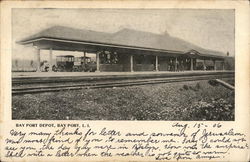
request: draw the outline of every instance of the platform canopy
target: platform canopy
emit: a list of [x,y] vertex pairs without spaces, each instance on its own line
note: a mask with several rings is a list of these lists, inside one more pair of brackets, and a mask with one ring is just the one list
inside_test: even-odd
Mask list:
[[54,26],[17,42],[17,43],[22,44],[32,44],[40,49],[51,49],[56,50],[71,51],[75,51],[96,52],[104,50],[116,51],[116,52],[124,54],[142,54],[147,55],[170,56],[176,56],[180,55],[184,56],[188,56],[192,58],[211,59],[222,60],[227,55],[220,52],[211,50],[205,49],[183,40],[175,37],[173,37],[168,34],[164,34],[162,35],[148,32],[140,31],[129,29],[123,29],[117,32],[113,33],[107,33],[88,30],[71,28],[62,26]]

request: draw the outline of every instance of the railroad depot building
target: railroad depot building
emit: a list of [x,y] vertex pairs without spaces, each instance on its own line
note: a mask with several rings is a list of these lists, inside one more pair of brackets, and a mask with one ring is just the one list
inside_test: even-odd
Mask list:
[[[123,29],[114,33],[108,33],[86,30],[72,28],[60,26],[54,26],[17,42],[18,43],[24,45],[32,45],[36,50],[36,71],[41,71],[41,63],[40,50],[49,50],[49,58],[48,62],[49,66],[49,71],[53,71],[53,67],[57,67],[59,62],[53,63],[52,58],[54,50],[65,51],[77,51],[83,54],[80,60],[81,64],[74,63],[76,59],[72,56],[67,55],[68,61],[71,62],[70,66],[80,66],[85,67],[90,62],[88,56],[87,58],[86,53],[93,53],[96,55],[95,64],[96,69],[92,71],[102,72],[109,71],[127,72],[140,71],[176,71],[209,70],[224,70],[225,66],[225,59],[227,58],[227,54],[202,48],[193,44],[178,38],[173,37],[166,33],[167,34],[161,34],[163,35],[129,29]],[[73,71],[72,67],[69,71]]]

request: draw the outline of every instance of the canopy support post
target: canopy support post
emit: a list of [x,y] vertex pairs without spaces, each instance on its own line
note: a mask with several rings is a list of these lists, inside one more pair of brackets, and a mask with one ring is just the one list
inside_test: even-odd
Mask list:
[[40,58],[41,60],[40,55],[40,49],[36,47],[37,63],[37,71],[35,72],[41,72],[40,63],[41,65],[41,61]]
[[53,66],[52,63],[53,65],[52,60],[53,49],[51,48],[50,47],[49,54],[49,63],[50,67],[49,65],[49,71],[52,72],[53,72],[52,67]]
[[225,68],[225,60],[223,60],[222,65],[222,69],[224,72]]
[[96,72],[100,72],[100,59],[99,52],[97,52],[96,55],[96,64],[97,68]]
[[175,61],[175,69],[173,70],[177,71],[177,63],[178,61],[176,56]]
[[159,71],[158,66],[158,56],[156,56],[155,61],[156,61],[155,64],[155,69],[157,73]]
[[193,71],[193,58],[191,58],[190,63],[190,70]]
[[130,72],[134,72],[133,67],[133,55],[131,53],[130,58]]
[[84,50],[83,54],[84,52],[84,68],[86,65],[86,52]]
[[205,63],[205,58],[203,61],[203,69],[205,72],[206,68]]
[[216,68],[216,60],[213,60],[214,70],[214,71],[218,70]]

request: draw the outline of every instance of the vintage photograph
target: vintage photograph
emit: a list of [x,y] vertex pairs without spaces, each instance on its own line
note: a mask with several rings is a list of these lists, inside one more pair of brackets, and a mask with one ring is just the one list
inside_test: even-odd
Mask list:
[[153,120],[174,121],[235,121],[235,11],[231,9],[136,9],[94,8],[90,9],[78,8],[73,9],[65,8],[13,8],[11,17],[12,25],[12,114],[12,120],[142,120],[149,121]]

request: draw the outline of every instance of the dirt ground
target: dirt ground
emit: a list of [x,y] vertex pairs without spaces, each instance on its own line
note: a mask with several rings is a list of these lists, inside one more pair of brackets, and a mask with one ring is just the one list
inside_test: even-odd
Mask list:
[[57,120],[184,120],[188,121],[193,120],[216,120],[220,121],[227,120],[234,120],[234,91],[228,89],[220,85],[213,86],[208,83],[208,81],[193,81],[189,82],[169,83],[164,84],[124,87],[120,87],[97,89],[87,89],[36,94],[17,95],[12,97],[12,119]]

